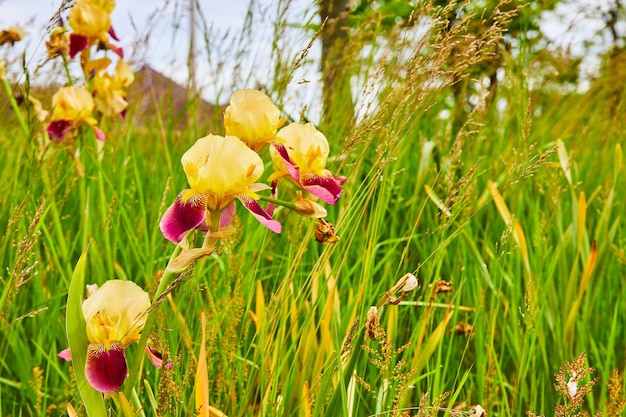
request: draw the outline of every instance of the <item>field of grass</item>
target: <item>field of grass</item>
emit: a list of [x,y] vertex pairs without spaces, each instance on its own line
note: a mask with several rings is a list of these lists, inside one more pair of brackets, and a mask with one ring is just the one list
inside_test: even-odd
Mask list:
[[[209,133],[225,135],[221,122],[207,128],[199,115],[182,129],[167,121],[134,126],[132,100],[127,120],[103,119],[99,124],[109,140],[98,143],[90,127],[81,126],[77,138],[59,143],[48,140],[39,121],[24,111],[25,127],[3,115],[0,130],[0,229],[5,231],[0,239],[0,416],[69,415],[68,402],[80,415],[283,416],[389,416],[470,415],[478,403],[488,416],[575,415],[578,410],[621,417],[626,349],[626,266],[624,140],[624,74],[604,72],[585,93],[566,92],[548,84],[531,89],[533,51],[523,49],[506,58],[506,75],[493,99],[477,93],[477,105],[467,111],[460,130],[454,124],[453,83],[472,78],[470,73],[502,34],[497,30],[470,39],[464,51],[454,50],[453,36],[434,24],[430,36],[419,42],[398,36],[375,48],[408,52],[396,55],[373,52],[354,78],[355,91],[376,91],[376,98],[344,137],[335,133],[332,123],[323,131],[332,148],[327,169],[346,178],[342,197],[335,206],[324,205],[340,239],[335,244],[321,244],[313,237],[316,221],[280,207],[273,216],[282,223],[282,234],[271,233],[239,206],[235,233],[221,240],[215,253],[198,261],[180,275],[164,270],[175,247],[159,231],[159,219],[179,192],[188,186],[179,158],[199,138]],[[57,354],[69,346],[66,320],[74,320],[70,288],[80,304],[84,284],[101,284],[110,279],[131,280],[153,295],[163,277],[174,283],[150,313],[155,321],[148,335],[171,367],[154,368],[134,343],[125,350],[131,373],[119,392],[104,396],[86,385]],[[586,358],[575,369],[595,368],[580,379],[578,397],[555,389],[555,374],[562,368],[563,383],[573,376],[569,367],[584,351]],[[406,272],[416,275],[420,285],[393,305],[386,294]],[[280,102],[285,85],[267,80],[267,95]],[[267,148],[260,153],[266,163],[264,181],[273,170]],[[371,306],[378,306],[378,323],[366,320]],[[294,188],[284,187],[282,198],[293,198]],[[592,389],[581,388],[598,376]],[[557,405],[581,405],[555,411]]]

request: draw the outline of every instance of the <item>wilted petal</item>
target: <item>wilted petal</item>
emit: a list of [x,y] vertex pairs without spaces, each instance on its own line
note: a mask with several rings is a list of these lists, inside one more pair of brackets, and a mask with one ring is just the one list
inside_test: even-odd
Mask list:
[[341,196],[343,190],[342,185],[345,181],[345,178],[341,177],[334,177],[332,174],[320,176],[310,174],[300,179],[300,183],[304,189],[313,195],[332,205],[336,203]]
[[282,225],[277,221],[272,219],[271,215],[269,215],[266,211],[262,209],[258,202],[251,197],[246,195],[239,195],[238,198],[247,209],[254,215],[257,220],[269,229],[276,233],[281,233]]
[[197,227],[203,223],[205,218],[206,210],[201,204],[199,204],[197,199],[189,199],[187,202],[183,202],[180,194],[172,205],[167,209],[160,222],[160,228],[165,238],[175,243],[179,243],[184,237],[187,232]]
[[96,390],[104,393],[117,391],[123,383],[127,375],[127,367],[124,349],[118,344],[111,345],[110,349],[106,349],[104,345],[98,344],[90,344],[88,348],[87,359],[85,366],[85,374],[88,382]]

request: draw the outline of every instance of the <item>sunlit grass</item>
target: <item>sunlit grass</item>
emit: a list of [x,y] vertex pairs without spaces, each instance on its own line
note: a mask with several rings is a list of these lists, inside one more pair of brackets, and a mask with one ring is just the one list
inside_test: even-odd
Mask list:
[[[347,138],[326,130],[332,149],[331,169],[348,177],[341,200],[327,211],[340,239],[332,246],[314,240],[315,221],[277,210],[284,232],[275,236],[246,215],[236,218],[237,232],[223,241],[215,254],[196,263],[158,308],[152,337],[172,369],[140,365],[132,387],[122,386],[135,411],[144,415],[193,415],[200,407],[231,416],[327,416],[411,415],[435,415],[434,407],[468,413],[478,403],[491,415],[522,416],[528,410],[549,415],[563,399],[553,387],[555,371],[584,352],[600,380],[583,405],[592,413],[605,409],[612,388],[606,385],[614,368],[624,369],[626,239],[624,233],[623,103],[606,100],[606,85],[598,82],[585,94],[530,90],[524,80],[526,56],[514,57],[497,97],[508,101],[505,109],[479,101],[457,133],[451,113],[451,87],[501,35],[497,27],[450,63],[454,37],[435,25],[432,36],[416,45],[400,36],[393,40],[407,54],[386,59],[376,54],[363,65],[364,84],[375,82],[380,94]],[[0,300],[0,415],[67,415],[66,403],[85,413],[71,366],[55,356],[66,347],[66,300],[77,260],[89,244],[84,281],[98,284],[112,278],[130,279],[154,294],[174,246],[163,238],[157,224],[167,205],[186,184],[179,157],[205,132],[194,123],[180,130],[172,120],[133,127],[132,107],[125,122],[103,122],[109,139],[101,148],[84,125],[76,143],[52,143],[34,133],[27,137],[18,124],[10,120],[0,127],[0,183],[0,227],[6,231],[0,242],[2,293]],[[415,273],[421,284],[397,305],[379,305],[379,340],[366,339],[366,314],[406,272]],[[123,415],[123,399],[117,396],[110,415]],[[139,358],[131,344],[126,357]],[[32,133],[42,127],[29,120]]]

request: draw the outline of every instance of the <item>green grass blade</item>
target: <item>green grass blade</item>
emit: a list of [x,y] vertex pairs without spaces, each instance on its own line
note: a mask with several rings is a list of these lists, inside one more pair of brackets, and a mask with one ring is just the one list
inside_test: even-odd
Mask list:
[[83,293],[85,286],[85,274],[87,254],[89,245],[83,252],[76,265],[69,288],[67,305],[66,322],[66,327],[67,335],[72,355],[73,367],[75,376],[83,403],[89,417],[107,417],[105,404],[102,395],[91,387],[86,378],[85,371],[85,366],[89,342],[85,330],[85,322],[82,311]]

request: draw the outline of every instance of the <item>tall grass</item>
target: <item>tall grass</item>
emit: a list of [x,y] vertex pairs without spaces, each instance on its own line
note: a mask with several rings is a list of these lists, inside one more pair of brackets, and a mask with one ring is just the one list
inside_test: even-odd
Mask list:
[[[216,254],[198,262],[160,306],[153,337],[172,369],[142,366],[134,391],[135,412],[144,415],[195,415],[195,386],[205,366],[211,407],[230,416],[330,416],[409,415],[434,413],[434,399],[446,393],[437,408],[468,412],[478,403],[493,416],[522,416],[528,410],[549,415],[561,398],[553,386],[555,371],[584,351],[601,381],[625,366],[626,302],[625,268],[623,135],[623,82],[618,101],[606,100],[608,85],[599,80],[583,94],[529,88],[527,77],[532,50],[507,58],[506,75],[495,99],[480,98],[458,131],[453,126],[452,84],[469,77],[472,67],[488,56],[501,38],[508,15],[498,15],[485,33],[471,33],[468,20],[447,32],[440,9],[426,36],[416,41],[400,29],[372,47],[367,59],[355,58],[355,91],[370,92],[351,136],[340,137],[326,130],[334,155],[332,171],[348,177],[342,199],[327,215],[341,240],[326,246],[314,241],[314,222],[279,210],[276,215],[283,223],[282,235],[274,235],[244,216],[237,219],[237,233],[223,242]],[[130,122],[105,125],[109,139],[100,150],[87,128],[75,143],[56,144],[39,137],[41,129],[30,117],[30,137],[9,120],[0,128],[0,184],[1,263],[0,416],[67,415],[66,402],[81,412],[80,397],[69,365],[55,356],[67,346],[64,324],[66,298],[75,263],[89,243],[85,280],[98,284],[112,278],[129,279],[154,292],[173,247],[161,235],[157,224],[166,206],[186,184],[179,157],[203,133],[192,127],[178,132],[174,124],[135,126]],[[406,271],[416,274],[421,286],[397,305],[384,305],[385,294]],[[589,413],[605,409],[610,389],[602,382],[586,398]],[[378,340],[366,339],[366,313],[378,304]],[[264,81],[270,93],[283,93],[289,73]],[[285,57],[275,68],[293,68],[300,55]],[[353,37],[351,49],[362,50],[364,38]],[[111,406],[111,415],[124,415],[121,407]]]

